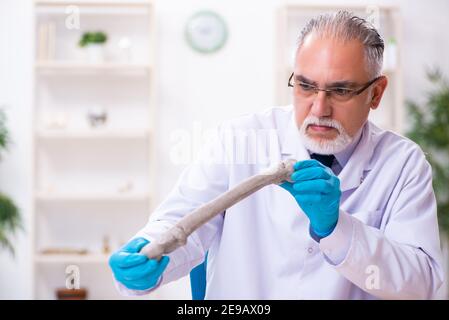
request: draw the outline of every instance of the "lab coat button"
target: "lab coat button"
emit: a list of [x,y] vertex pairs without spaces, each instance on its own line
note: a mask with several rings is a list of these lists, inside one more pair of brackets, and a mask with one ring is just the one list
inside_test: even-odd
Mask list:
[[311,247],[310,246],[307,250],[309,254],[313,252],[313,248]]

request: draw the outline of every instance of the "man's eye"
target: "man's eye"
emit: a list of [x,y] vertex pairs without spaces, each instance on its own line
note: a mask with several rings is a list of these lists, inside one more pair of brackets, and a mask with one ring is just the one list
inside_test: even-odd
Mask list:
[[340,96],[346,96],[350,94],[351,94],[352,90],[351,90],[347,88],[334,88],[333,87],[332,92]]
[[306,91],[310,91],[314,90],[315,87],[309,84],[302,82],[301,82],[298,84],[302,90]]

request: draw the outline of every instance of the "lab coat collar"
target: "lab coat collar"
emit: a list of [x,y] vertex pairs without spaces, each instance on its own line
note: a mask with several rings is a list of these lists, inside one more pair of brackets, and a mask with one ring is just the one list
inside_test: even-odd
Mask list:
[[342,192],[356,188],[364,181],[365,172],[370,171],[372,167],[370,161],[372,157],[374,149],[374,145],[372,127],[372,125],[368,120],[363,127],[360,140],[348,161],[339,175],[340,183],[340,187]]
[[280,142],[281,146],[281,152],[283,160],[290,158],[295,159],[299,161],[310,159],[310,155],[304,145],[302,144],[298,128],[297,127],[293,107],[288,122],[286,125],[287,130],[285,130]]
[[335,157],[341,168],[344,168],[357,146],[360,141],[362,134],[363,128],[364,127],[360,128],[356,134],[354,139],[353,140],[345,149],[340,152],[334,154]]
[[[373,138],[372,125],[368,120],[362,128],[362,135],[358,144],[343,169],[339,175],[340,183],[340,187],[342,192],[357,188],[363,181],[365,172],[371,170],[370,160],[372,156],[374,148],[373,143]],[[293,108],[287,125],[287,129],[281,139],[281,152],[283,160],[293,158],[299,161],[310,159],[310,156],[307,150],[302,143],[300,138],[299,131],[297,127]]]

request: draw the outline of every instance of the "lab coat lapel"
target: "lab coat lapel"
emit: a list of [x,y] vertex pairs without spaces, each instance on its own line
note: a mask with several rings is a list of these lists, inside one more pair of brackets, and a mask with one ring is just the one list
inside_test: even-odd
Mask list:
[[371,170],[370,160],[372,156],[374,148],[373,134],[371,126],[371,122],[367,121],[362,130],[362,136],[359,142],[345,166],[339,175],[340,183],[340,187],[342,192],[350,190],[358,187],[363,181],[365,172]]
[[282,160],[284,160],[292,158],[298,160],[298,161],[310,159],[310,155],[302,143],[301,140],[298,128],[297,127],[294,116],[294,112],[292,110],[292,114],[290,118],[281,138],[281,150]]

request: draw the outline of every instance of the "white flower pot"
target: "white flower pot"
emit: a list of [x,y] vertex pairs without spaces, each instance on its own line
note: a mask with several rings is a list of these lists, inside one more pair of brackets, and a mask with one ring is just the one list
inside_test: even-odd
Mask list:
[[102,44],[89,44],[86,46],[87,54],[87,58],[88,62],[93,63],[100,63],[104,62],[104,45]]

